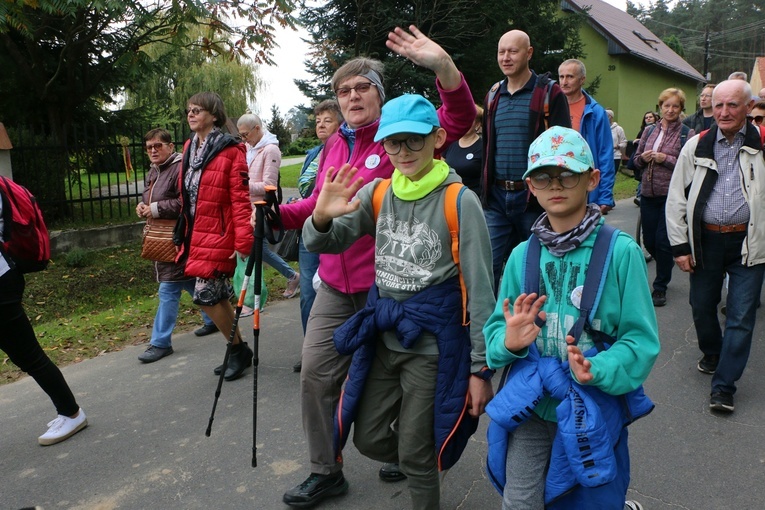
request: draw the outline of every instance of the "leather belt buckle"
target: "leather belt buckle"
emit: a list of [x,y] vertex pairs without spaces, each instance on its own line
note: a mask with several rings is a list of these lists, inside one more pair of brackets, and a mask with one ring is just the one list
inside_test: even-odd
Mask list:
[[509,180],[495,179],[495,186],[506,191],[519,191],[527,189],[525,180],[515,181]]
[[746,223],[730,225],[719,225],[713,224],[703,223],[703,227],[708,230],[719,233],[731,233],[746,232],[747,228],[747,224]]

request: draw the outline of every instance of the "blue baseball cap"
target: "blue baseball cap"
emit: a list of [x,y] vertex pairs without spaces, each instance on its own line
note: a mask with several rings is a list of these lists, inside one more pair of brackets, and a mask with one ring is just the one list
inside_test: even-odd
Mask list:
[[421,95],[411,94],[406,94],[388,101],[382,108],[378,129],[373,141],[377,142],[393,134],[406,133],[418,134],[423,136],[431,133],[434,127],[440,127],[440,123],[434,106]]
[[528,155],[528,168],[523,176],[524,180],[534,171],[544,167],[557,167],[566,169],[576,173],[584,173],[593,168],[594,164],[592,153],[587,143],[580,133],[572,129],[559,126],[554,126],[545,131],[533,141],[529,148]]

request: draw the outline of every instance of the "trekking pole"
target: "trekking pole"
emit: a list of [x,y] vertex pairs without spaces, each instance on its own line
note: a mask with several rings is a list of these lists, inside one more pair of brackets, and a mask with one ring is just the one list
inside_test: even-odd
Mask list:
[[[256,213],[255,244],[261,246],[261,250],[256,255],[254,282],[253,345],[253,434],[252,457],[251,464],[253,468],[257,466],[257,408],[258,386],[259,348],[260,322],[261,296],[262,290],[262,251],[265,236],[273,245],[281,239],[283,232],[280,219],[276,194],[276,186],[266,186],[266,192],[265,201],[255,203]],[[278,233],[274,237],[274,231]]]
[[[219,378],[215,394],[214,402],[207,429],[205,435],[210,438],[212,426],[217,405],[220,396],[226,370],[228,366],[231,350],[238,328],[238,324],[240,317],[253,268],[257,264],[256,280],[260,281],[262,271],[263,229],[263,223],[262,218],[258,218],[258,221],[254,230],[254,240],[247,263],[238,301],[236,306],[234,319],[229,337]],[[259,309],[258,297],[256,297],[255,311],[256,323]],[[262,215],[262,209],[258,209],[258,203],[256,203],[256,211]],[[257,235],[260,228],[260,236]],[[260,285],[256,288],[260,291]]]

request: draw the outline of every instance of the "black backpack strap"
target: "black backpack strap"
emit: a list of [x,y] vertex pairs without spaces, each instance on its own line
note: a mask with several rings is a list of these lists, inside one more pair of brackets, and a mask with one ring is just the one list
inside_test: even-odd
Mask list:
[[596,238],[587,270],[580,303],[580,316],[569,331],[568,334],[574,337],[576,345],[585,326],[589,327],[596,311],[602,294],[607,272],[613,252],[613,249],[619,230],[612,226],[604,223],[601,226]]

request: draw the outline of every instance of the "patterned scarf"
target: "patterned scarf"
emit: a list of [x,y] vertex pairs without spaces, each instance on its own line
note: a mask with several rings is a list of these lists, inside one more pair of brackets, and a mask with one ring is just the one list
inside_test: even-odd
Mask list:
[[222,136],[222,133],[218,127],[214,127],[201,144],[198,135],[195,133],[189,147],[190,154],[189,163],[189,170],[185,176],[184,183],[189,195],[190,208],[189,210],[192,217],[195,215],[196,204],[197,200],[201,175],[201,171],[205,162],[208,161],[208,157],[218,137]]
[[584,218],[574,229],[563,233],[558,233],[552,230],[547,213],[543,213],[535,222],[531,228],[532,234],[537,236],[540,241],[549,251],[553,255],[559,257],[579,247],[581,244],[597,226],[601,218],[600,207],[596,204],[592,203],[587,206]]
[[350,148],[351,152],[355,143],[356,134],[356,130],[348,126],[346,122],[343,122],[339,129],[342,134],[346,138]]

